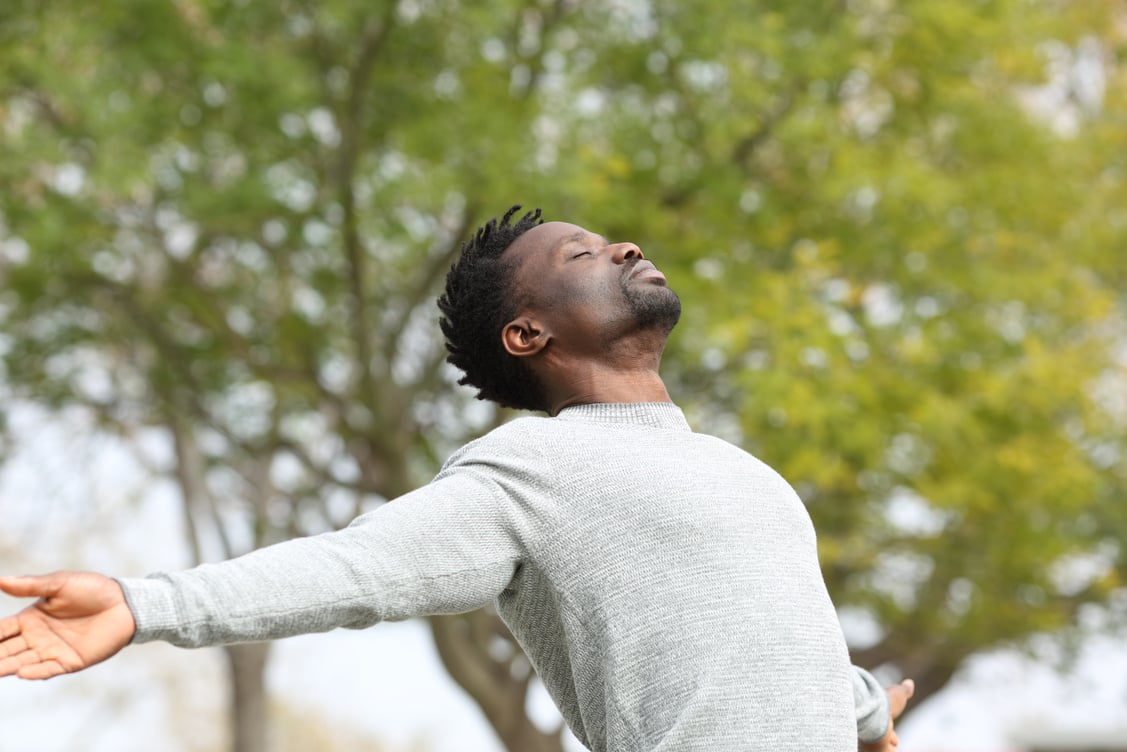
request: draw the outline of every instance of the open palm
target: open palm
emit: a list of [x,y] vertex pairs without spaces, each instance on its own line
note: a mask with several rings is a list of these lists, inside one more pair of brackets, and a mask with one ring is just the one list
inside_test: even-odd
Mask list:
[[0,620],[0,676],[16,675],[25,679],[44,679],[81,670],[111,657],[130,641],[135,631],[135,623],[119,585],[112,579],[90,572],[58,572],[50,575],[25,577],[0,577],[0,590],[16,597],[39,598],[37,602],[14,615]]

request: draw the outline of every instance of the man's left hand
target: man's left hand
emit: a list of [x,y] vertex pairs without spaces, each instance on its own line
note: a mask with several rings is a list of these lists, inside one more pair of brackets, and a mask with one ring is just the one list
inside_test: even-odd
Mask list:
[[890,719],[888,731],[883,738],[875,742],[859,742],[859,752],[894,752],[898,746],[899,740],[894,728],[894,722],[903,712],[914,691],[914,683],[911,679],[907,679],[898,684],[886,688],[889,697],[890,711]]

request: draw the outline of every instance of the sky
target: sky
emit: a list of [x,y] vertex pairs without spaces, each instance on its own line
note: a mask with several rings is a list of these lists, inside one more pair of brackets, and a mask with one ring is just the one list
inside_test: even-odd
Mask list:
[[[9,414],[12,434],[20,438],[0,476],[0,571],[39,572],[62,568],[89,568],[115,575],[139,576],[152,571],[183,568],[188,560],[181,536],[178,500],[170,486],[148,482],[124,444],[96,433],[77,415],[59,421],[35,409],[18,407]],[[80,674],[41,683],[0,679],[0,752],[151,752],[193,752],[216,748],[223,738],[223,663],[218,650],[181,650],[161,643],[130,647],[115,659]],[[397,752],[503,752],[480,712],[444,672],[421,620],[286,639],[276,643],[267,678],[271,694],[291,706],[313,709],[331,723],[369,733]],[[971,660],[944,691],[919,708],[900,728],[901,752],[1007,752],[1018,749],[1022,739],[1092,732],[1127,742],[1127,643],[1098,635],[1085,642],[1071,669],[1062,675],[1049,664],[1012,651],[1000,651]],[[542,688],[530,697],[529,715],[544,728],[555,728],[561,720]],[[0,596],[0,615],[15,611],[21,603]],[[1053,655],[1051,647],[1042,646],[1041,657]],[[571,739],[568,750],[583,749]]]

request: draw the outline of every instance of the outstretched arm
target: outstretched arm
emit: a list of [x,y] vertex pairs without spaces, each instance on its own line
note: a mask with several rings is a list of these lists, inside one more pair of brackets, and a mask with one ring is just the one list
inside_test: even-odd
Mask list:
[[96,664],[114,655],[130,642],[135,630],[134,619],[117,582],[101,575],[88,572],[58,572],[45,576],[0,577],[0,590],[12,596],[40,599],[15,615],[0,620],[0,677],[14,674],[24,679],[45,679],[65,673],[75,672]]
[[340,531],[283,542],[229,561],[203,565],[187,571],[155,574],[143,579],[118,579],[137,624],[133,643],[162,640],[185,648],[268,640],[343,627],[364,628],[381,621],[438,613],[457,613],[472,610],[492,600],[509,585],[522,555],[507,515],[511,514],[496,483],[471,469],[456,475],[450,474],[356,519],[350,526]]
[[471,611],[495,597],[510,583],[521,554],[495,485],[471,470],[458,477],[445,477],[361,517],[345,530],[281,543],[234,560],[141,579],[110,579],[94,573],[61,572],[40,577],[0,577],[0,590],[18,597],[40,598],[38,602],[0,621],[0,677],[16,674],[24,679],[43,679],[87,668],[116,654],[124,645],[159,639],[186,647],[264,640],[343,627],[365,627],[380,621],[434,613]]

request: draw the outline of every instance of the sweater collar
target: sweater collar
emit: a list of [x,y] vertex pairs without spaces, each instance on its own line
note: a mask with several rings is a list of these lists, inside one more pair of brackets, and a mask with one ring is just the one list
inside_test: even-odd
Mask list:
[[665,429],[689,431],[691,430],[681,409],[672,402],[641,402],[639,403],[596,403],[569,406],[560,411],[556,417],[560,419],[615,424],[638,425]]

